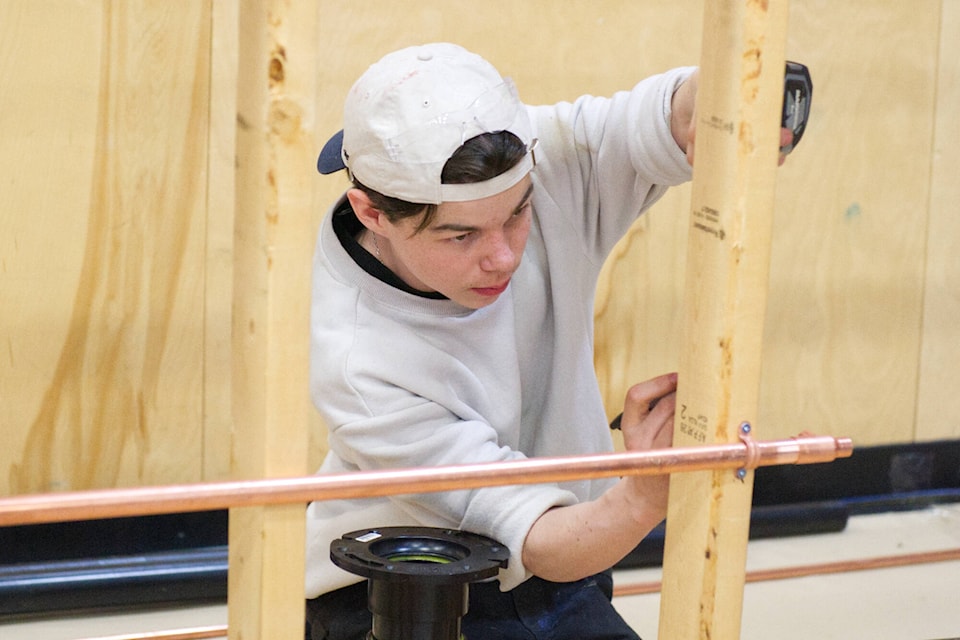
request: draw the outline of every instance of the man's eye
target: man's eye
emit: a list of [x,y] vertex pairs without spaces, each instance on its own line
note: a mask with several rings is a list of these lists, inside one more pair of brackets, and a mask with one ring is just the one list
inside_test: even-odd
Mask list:
[[522,217],[526,215],[532,208],[532,204],[528,202],[528,203],[524,205],[518,209],[514,212],[510,219],[512,221]]

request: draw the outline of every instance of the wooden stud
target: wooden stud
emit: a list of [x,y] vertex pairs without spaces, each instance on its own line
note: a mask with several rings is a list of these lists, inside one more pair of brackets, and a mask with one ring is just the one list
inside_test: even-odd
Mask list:
[[[239,32],[237,111],[237,157],[233,319],[233,403],[232,474],[236,479],[271,478],[307,474],[308,393],[308,360],[310,269],[314,232],[315,142],[313,138],[316,81],[317,7],[312,3],[293,3],[276,0],[241,2],[236,18]],[[305,514],[303,504],[234,508],[230,512],[228,596],[230,638],[285,640],[303,639]]]
[[237,102],[239,38],[239,5],[234,2],[213,2],[211,6],[210,101],[208,160],[206,238],[204,273],[203,442],[201,457],[202,480],[215,481],[229,478],[231,474],[232,392],[232,360],[233,252],[236,211]]
[[[705,5],[696,123],[696,137],[685,289],[685,313],[674,442],[678,446],[737,442],[742,424],[756,425],[771,225],[778,152],[787,16],[787,0],[715,0]],[[719,640],[739,638],[752,490],[752,472],[740,477],[729,470],[672,475],[667,520],[659,630],[659,638],[674,640],[700,638]]]

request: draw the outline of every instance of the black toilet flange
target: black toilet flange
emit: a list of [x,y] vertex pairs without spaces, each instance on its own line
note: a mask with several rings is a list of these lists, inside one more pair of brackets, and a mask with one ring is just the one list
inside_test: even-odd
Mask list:
[[467,612],[469,583],[494,577],[501,568],[507,565],[509,550],[501,544],[487,537],[459,530],[424,527],[382,527],[351,532],[332,542],[330,548],[331,560],[344,570],[368,578],[368,606],[373,616],[373,624],[369,638],[373,640],[460,640],[460,618]]

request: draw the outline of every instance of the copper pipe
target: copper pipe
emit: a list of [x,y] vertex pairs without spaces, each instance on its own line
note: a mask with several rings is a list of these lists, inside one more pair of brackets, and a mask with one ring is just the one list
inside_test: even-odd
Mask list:
[[776,441],[727,444],[581,456],[538,458],[505,462],[362,472],[316,476],[40,494],[0,498],[0,526],[20,525],[145,515],[215,510],[228,508],[443,491],[502,485],[559,482],[575,479],[632,475],[654,475],[715,469],[742,468],[748,458],[758,466],[821,463],[852,455],[851,439],[822,436],[809,436]]
[[[801,566],[751,571],[746,574],[746,582],[751,583],[828,574],[842,573],[960,560],[960,548],[940,551],[925,552]],[[139,634],[91,638],[84,640],[195,640],[226,637],[228,631],[227,626],[212,626],[193,629],[185,629]],[[613,597],[619,597],[657,593],[661,590],[662,584],[659,580],[645,583],[631,583],[614,586]]]
[[[845,573],[950,561],[960,561],[960,549],[945,550],[859,559],[800,566],[750,571],[746,573],[745,582],[751,583],[839,573]],[[635,583],[616,585],[613,591],[614,596],[640,595],[661,592],[662,581],[651,581],[644,583]]]
[[212,638],[226,638],[228,630],[224,624],[219,626],[213,626],[163,631],[109,636],[83,639],[86,640],[198,640]]

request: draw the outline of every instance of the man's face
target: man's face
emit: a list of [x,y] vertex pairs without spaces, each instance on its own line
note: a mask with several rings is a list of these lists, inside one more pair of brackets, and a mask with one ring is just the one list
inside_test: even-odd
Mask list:
[[478,309],[493,303],[506,288],[520,263],[530,229],[531,217],[532,180],[528,175],[515,186],[494,196],[466,202],[446,202],[439,205],[431,225],[415,234],[420,218],[400,220],[397,224],[385,223],[385,235],[389,242],[390,260],[387,266],[411,287],[424,292],[438,292],[468,308]]

